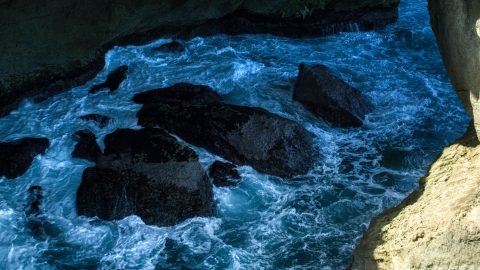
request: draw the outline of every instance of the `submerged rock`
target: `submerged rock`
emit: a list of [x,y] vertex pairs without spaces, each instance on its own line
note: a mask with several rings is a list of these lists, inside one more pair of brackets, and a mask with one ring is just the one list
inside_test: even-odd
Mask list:
[[24,138],[10,142],[4,142],[0,143],[0,177],[5,176],[10,179],[12,179],[22,175],[28,170],[35,156],[39,154],[44,154],[46,149],[50,146],[50,141],[46,138]]
[[178,53],[183,52],[185,51],[185,47],[180,43],[176,41],[172,41],[174,42],[167,43],[162,45],[152,50],[157,51],[168,53]]
[[97,124],[100,129],[103,129],[108,123],[113,121],[114,120],[110,117],[98,114],[90,114],[82,116],[79,118],[85,121],[92,121]]
[[211,166],[209,170],[209,175],[213,180],[213,184],[218,187],[235,186],[238,181],[241,177],[236,169],[236,166],[230,163],[226,163],[216,160]]
[[308,110],[318,117],[320,117],[336,126],[345,127],[355,127],[363,125],[364,116],[374,110],[373,104],[359,90],[348,85],[335,75],[324,65],[309,65],[302,63],[299,66],[299,72],[294,89],[293,100],[298,101]]
[[222,96],[220,95],[208,86],[200,85],[195,85],[187,83],[178,83],[172,86],[164,88],[155,89],[140,93],[134,95],[133,101],[137,103],[144,104],[150,104],[170,102],[186,102],[198,104],[207,104],[211,103],[222,102],[223,100]]
[[122,81],[126,79],[126,71],[128,70],[128,66],[123,65],[119,67],[114,71],[112,73],[108,74],[106,81],[103,83],[98,85],[94,85],[90,91],[89,90],[89,94],[94,94],[104,88],[109,88],[111,92],[117,89],[119,89],[118,88]]
[[72,153],[72,158],[80,158],[88,160],[96,163],[102,154],[101,150],[97,142],[96,143],[96,138],[94,134],[89,130],[81,130],[76,132],[72,135],[73,139],[78,142],[74,149]]
[[[259,172],[287,178],[306,173],[313,165],[315,154],[313,143],[313,135],[296,122],[286,119],[260,108],[247,107],[217,103],[200,104],[185,102],[170,102],[166,99],[165,102],[151,103],[147,102],[137,114],[139,119],[138,124],[148,128],[158,126],[194,145],[201,147],[238,165],[250,165]],[[145,101],[137,98],[136,101]]]
[[42,203],[44,197],[42,187],[40,186],[31,186],[28,190],[28,194],[26,206],[25,213],[27,217],[26,227],[31,234],[37,239],[41,241],[44,241],[50,238],[58,237],[61,233],[60,228],[54,223],[48,221],[46,216],[42,212],[40,206]]
[[140,130],[120,129],[106,136],[104,140],[106,147],[96,166],[87,168],[82,175],[82,181],[78,190],[76,202],[78,214],[91,217],[96,216],[105,220],[116,220],[134,214],[140,217],[146,224],[162,226],[170,226],[196,216],[212,216],[214,211],[212,186],[205,171],[198,161],[198,157],[195,152],[160,129],[146,128]]

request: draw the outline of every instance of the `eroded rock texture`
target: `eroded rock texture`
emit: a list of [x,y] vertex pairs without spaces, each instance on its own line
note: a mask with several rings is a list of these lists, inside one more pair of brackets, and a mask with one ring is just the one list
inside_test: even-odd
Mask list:
[[344,127],[356,127],[362,125],[365,115],[373,111],[373,105],[364,94],[357,89],[350,86],[335,75],[324,65],[317,64],[313,65],[309,65],[302,63],[299,66],[299,72],[294,89],[293,100],[299,101],[304,107],[315,115],[337,126]]
[[[204,96],[214,96],[209,88],[194,86],[191,90],[202,89],[206,92],[195,92],[190,95],[182,102],[173,98],[163,97],[170,92],[160,89],[135,95],[134,101],[141,103],[145,102],[142,108],[137,114],[138,124],[148,128],[158,126],[194,145],[201,147],[238,165],[248,165],[263,173],[284,177],[292,177],[299,174],[304,174],[313,167],[316,155],[313,143],[313,135],[296,122],[286,119],[260,108],[249,107],[225,104],[215,101],[211,102],[211,98],[200,98]],[[201,103],[189,102],[189,100],[201,100]]]
[[0,176],[5,176],[10,179],[12,179],[22,175],[28,170],[35,156],[39,154],[44,154],[46,149],[50,146],[50,141],[46,138],[24,138],[9,142],[0,142]]
[[477,269],[480,265],[480,257],[478,253],[480,245],[480,146],[473,125],[470,126],[465,135],[450,146],[446,148],[436,162],[432,164],[426,176],[420,180],[420,186],[418,190],[413,192],[396,207],[388,210],[373,219],[361,242],[354,251],[354,263],[352,269],[389,269],[393,270],[414,269]]
[[162,226],[170,226],[196,216],[212,216],[214,211],[212,186],[205,171],[198,161],[198,157],[195,152],[160,129],[147,128],[139,130],[120,129],[106,136],[104,141],[106,147],[96,166],[87,168],[82,175],[82,181],[77,192],[76,204],[78,214],[91,217],[96,216],[105,220],[117,220],[133,214],[137,215],[147,224]]
[[475,127],[478,135],[480,135],[480,46],[480,1],[474,0],[429,0],[428,5],[431,21],[431,26],[435,34],[440,52],[447,71],[450,77],[453,87],[467,111],[474,119]]

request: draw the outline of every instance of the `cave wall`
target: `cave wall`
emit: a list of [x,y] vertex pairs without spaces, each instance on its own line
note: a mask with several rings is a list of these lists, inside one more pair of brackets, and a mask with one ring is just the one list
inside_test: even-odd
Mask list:
[[429,0],[428,4],[431,20],[431,26],[435,34],[440,52],[447,71],[451,79],[452,86],[461,100],[468,113],[474,118],[475,127],[478,136],[480,133],[480,67],[480,1],[476,0]]
[[[318,30],[305,34],[322,35],[322,27],[328,24],[342,22],[346,24],[359,22],[365,24],[364,30],[380,28],[396,20],[399,0],[363,0],[359,1],[347,0],[214,0],[210,1],[194,0],[86,0],[82,1],[66,0],[37,1],[17,0],[0,0],[0,32],[1,36],[0,49],[2,56],[0,62],[0,117],[4,116],[17,107],[21,100],[29,98],[36,102],[65,90],[82,84],[91,79],[104,67],[104,54],[115,45],[144,44],[164,35],[182,33],[184,39],[196,35],[208,35],[221,33],[238,34],[242,32],[228,32],[232,29],[240,29],[244,32],[252,31],[258,33],[273,31],[263,25],[252,27],[256,23],[262,25],[262,21],[269,20],[278,25],[277,29],[284,29],[291,24],[303,25],[304,29],[309,29],[308,22]],[[241,16],[248,14],[249,18],[222,20],[238,11]],[[237,23],[254,20],[241,28]],[[288,31],[273,34],[288,35]],[[215,26],[226,21],[223,27]],[[299,32],[294,29],[289,33]]]

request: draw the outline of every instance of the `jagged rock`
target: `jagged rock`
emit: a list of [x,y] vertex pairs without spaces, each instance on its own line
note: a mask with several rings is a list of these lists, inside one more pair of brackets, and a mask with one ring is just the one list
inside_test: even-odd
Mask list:
[[205,171],[198,161],[198,157],[195,152],[160,129],[146,128],[141,130],[119,129],[105,137],[105,150],[95,167],[86,168],[82,176],[82,181],[77,192],[76,203],[78,214],[91,217],[96,216],[105,220],[116,220],[134,214],[140,217],[147,224],[162,226],[171,226],[191,217],[200,216],[212,216],[214,211],[212,186]]
[[157,103],[146,103],[136,115],[139,119],[138,124],[148,128],[158,126],[180,137],[187,142],[203,148],[238,165],[250,165],[259,172],[287,178],[306,173],[312,166],[316,156],[313,145],[313,135],[296,122],[286,119],[260,108],[255,108],[217,103],[199,104],[184,102],[162,102]]
[[174,42],[167,43],[162,45],[152,50],[157,51],[168,53],[178,53],[183,52],[185,51],[185,47],[183,45],[176,41],[172,41]]
[[50,146],[50,141],[46,138],[24,138],[10,142],[4,142],[0,143],[0,177],[5,176],[10,179],[12,179],[22,175],[28,170],[35,156],[39,154],[44,154],[46,149]]
[[72,135],[73,139],[78,142],[72,154],[72,158],[80,158],[88,160],[96,163],[102,154],[101,150],[97,142],[96,143],[96,138],[94,134],[89,130],[81,130],[76,132]]
[[105,116],[98,114],[89,114],[87,115],[82,116],[79,118],[85,121],[92,121],[96,123],[100,129],[102,129],[110,122],[114,120],[111,117]]
[[25,213],[27,217],[26,227],[35,238],[41,241],[44,241],[52,237],[56,237],[60,235],[61,231],[58,226],[53,223],[48,221],[46,216],[42,212],[40,206],[44,197],[43,195],[43,191],[41,186],[31,186],[28,190],[28,194],[26,206]]
[[308,110],[317,116],[337,126],[344,127],[354,127],[363,125],[364,116],[373,110],[373,104],[358,90],[348,85],[335,75],[324,65],[309,65],[302,63],[299,66],[299,72],[294,89],[293,100],[298,101]]
[[235,186],[238,181],[241,177],[236,169],[236,166],[230,163],[226,163],[216,160],[211,166],[209,170],[209,175],[213,180],[213,184],[218,187]]
[[98,85],[94,85],[89,92],[89,94],[94,94],[104,88],[109,88],[110,92],[114,91],[118,88],[122,81],[126,79],[126,71],[128,70],[128,66],[123,65],[119,67],[114,71],[109,74],[108,75],[106,81],[103,83]]
[[134,95],[133,101],[137,103],[144,104],[152,104],[166,102],[187,102],[199,104],[207,104],[211,103],[222,102],[223,100],[222,96],[209,87],[202,85],[195,85],[187,83],[178,83],[170,87],[155,89],[151,90]]

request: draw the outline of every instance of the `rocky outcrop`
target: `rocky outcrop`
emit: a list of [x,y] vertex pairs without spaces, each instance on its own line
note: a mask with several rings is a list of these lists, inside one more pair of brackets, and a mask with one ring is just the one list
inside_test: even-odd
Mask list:
[[116,220],[134,214],[140,217],[146,224],[162,226],[171,226],[191,217],[200,216],[212,216],[214,211],[212,186],[205,171],[198,161],[198,157],[195,152],[160,129],[147,128],[139,130],[120,129],[106,136],[104,140],[106,147],[96,166],[87,168],[82,175],[82,181],[76,193],[76,205],[78,214],[90,217],[96,216],[105,220]]
[[350,86],[336,76],[324,65],[317,64],[315,65],[309,65],[302,63],[299,66],[299,73],[294,87],[293,100],[298,101],[308,110],[318,117],[320,117],[336,126],[345,127],[356,127],[362,125],[366,114],[370,113],[373,109],[373,104],[357,89]]
[[165,53],[178,53],[183,52],[185,51],[185,47],[180,43],[176,41],[174,41],[169,43],[163,44],[160,46],[156,48],[153,48],[154,51],[164,52]]
[[480,59],[479,55],[480,51],[480,2],[476,0],[429,0],[428,5],[431,21],[431,26],[435,34],[440,52],[447,71],[450,77],[453,87],[463,104],[469,114],[473,117],[477,134],[480,138],[480,75]]
[[46,138],[24,138],[9,142],[0,142],[0,177],[5,176],[10,179],[12,179],[22,175],[28,170],[35,156],[39,154],[44,154],[46,149],[50,146],[50,141]]
[[117,90],[121,83],[122,81],[126,79],[126,71],[128,70],[128,66],[123,65],[119,67],[109,74],[108,75],[106,80],[103,84],[95,85],[89,90],[89,94],[94,94],[103,89],[104,88],[108,88],[111,92]]
[[93,162],[97,162],[102,154],[101,150],[98,144],[97,144],[95,135],[89,130],[82,130],[75,132],[72,136],[73,139],[78,142],[74,149],[72,153],[72,158],[80,158],[88,160]]
[[354,251],[354,261],[352,269],[390,269],[394,270],[411,269],[477,269],[480,265],[480,258],[478,254],[480,246],[480,145],[472,124],[465,135],[450,146],[446,148],[436,162],[432,164],[426,176],[420,180],[420,188],[412,193],[396,207],[386,211],[372,220],[360,243]]
[[0,1],[0,28],[2,32],[0,71],[0,116],[5,116],[27,97],[36,102],[70,88],[80,85],[93,78],[104,67],[104,54],[115,45],[143,44],[166,34],[179,34],[186,37],[224,33],[232,34],[255,33],[267,33],[290,36],[321,35],[342,31],[379,29],[396,20],[399,0],[349,0],[345,1],[331,0],[320,1],[312,0],[289,1],[285,0],[215,0],[211,1],[193,0],[140,1],[126,0],[113,1],[107,0],[66,1],[54,0],[39,4],[35,2],[23,0]]
[[195,85],[187,83],[178,83],[172,86],[164,88],[160,88],[151,90],[134,95],[133,101],[137,103],[146,105],[151,104],[165,103],[174,102],[180,103],[185,102],[199,104],[208,104],[222,102],[224,98],[216,92],[211,88],[207,86],[201,85]]
[[[156,93],[154,98],[149,98],[137,114],[139,126],[152,127],[158,126],[194,145],[201,147],[238,165],[248,165],[260,172],[287,178],[300,174],[304,174],[313,167],[316,155],[313,143],[313,135],[296,122],[286,119],[260,108],[248,107],[211,102],[195,103],[167,98],[162,100],[161,96],[165,93],[162,89],[147,93],[152,96]],[[146,101],[143,97],[144,93],[134,96],[134,102]],[[195,92],[191,98],[195,100],[202,100]]]
[[213,163],[209,169],[209,175],[213,180],[213,184],[217,187],[237,186],[235,185],[241,178],[234,164],[222,162],[217,160]]

